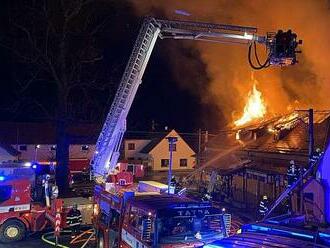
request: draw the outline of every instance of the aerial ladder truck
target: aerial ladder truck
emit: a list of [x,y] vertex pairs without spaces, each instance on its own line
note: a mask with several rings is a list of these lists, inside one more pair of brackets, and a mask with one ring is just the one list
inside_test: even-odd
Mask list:
[[[143,183],[153,185],[154,190],[144,190],[139,187],[135,187],[125,180],[119,180],[120,184],[111,182],[112,186],[108,187],[109,176],[115,172],[120,152],[120,147],[126,128],[126,119],[139,86],[142,82],[142,78],[156,42],[158,38],[163,39],[190,40],[248,45],[248,60],[253,69],[261,69],[270,66],[283,66],[294,65],[296,61],[297,46],[302,42],[297,40],[297,35],[290,30],[286,32],[280,31],[258,36],[256,28],[252,27],[185,21],[162,20],[149,17],[144,19],[117,91],[97,142],[94,156],[91,162],[91,174],[98,184],[95,189],[94,197],[95,201],[94,222],[99,247],[195,247],[215,238],[219,235],[225,237],[227,232],[224,227],[226,223],[224,218],[218,218],[219,213],[204,203],[192,202],[186,198],[181,199],[176,196],[162,195],[162,189],[168,187],[154,182],[145,182]],[[209,221],[209,230],[202,228],[198,230],[190,230],[190,234],[174,235],[163,228],[172,226],[166,222],[171,219],[178,221],[183,213],[182,208],[189,212],[185,213],[193,223],[200,223],[201,219]],[[256,53],[252,53],[257,43],[265,46],[268,57],[261,63]],[[176,224],[180,227],[179,232],[185,228],[184,221]],[[213,228],[219,225],[216,233]]]
[[[244,44],[249,46],[249,61],[252,67],[256,69],[261,69],[273,65],[284,66],[296,64],[297,45],[302,42],[295,39],[298,37],[290,31],[284,32],[280,30],[276,33],[269,33],[265,36],[261,36],[257,34],[257,28],[218,24],[183,21],[162,20],[151,18],[146,18],[143,23],[134,46],[114,99],[97,142],[94,156],[91,162],[92,170],[95,177],[102,178],[110,172],[113,172],[118,162],[120,146],[124,134],[126,130],[126,119],[139,86],[142,82],[142,78],[155,44],[158,38],[163,39],[189,40],[204,41],[220,43]],[[251,51],[256,43],[265,45],[267,52],[267,60],[263,63],[257,58],[258,66],[254,65],[251,56]]]

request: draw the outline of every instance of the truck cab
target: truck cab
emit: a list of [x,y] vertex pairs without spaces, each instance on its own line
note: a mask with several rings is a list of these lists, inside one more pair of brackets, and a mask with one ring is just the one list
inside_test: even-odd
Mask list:
[[13,178],[13,179],[0,176],[0,242],[7,243],[14,241],[18,241],[24,238],[28,232],[32,232],[40,230],[44,228],[47,222],[45,215],[45,209],[41,205],[32,203],[31,190],[31,180],[21,178],[17,179]]
[[220,209],[213,208],[209,203],[198,202],[193,200],[172,195],[159,195],[157,196],[143,196],[131,200],[127,205],[121,232],[121,246],[129,248],[132,247],[160,247],[164,248],[175,247],[197,247],[214,240],[226,237],[226,231],[224,223],[223,214]]
[[[42,182],[37,180],[42,178],[37,176],[35,171],[31,163],[25,162],[27,163],[4,163],[0,164],[0,243],[8,243],[21,240],[25,238],[26,234],[43,230],[47,224],[53,224],[54,210],[49,206],[45,205],[45,188]],[[53,202],[61,201],[55,198]],[[64,217],[65,217],[65,213],[61,213]],[[40,192],[37,195],[36,192]]]
[[[229,214],[223,214],[221,210],[213,207],[208,203],[196,201],[191,199],[174,195],[169,195],[162,192],[163,185],[155,182],[149,182],[143,181],[142,186],[136,185],[132,185],[115,189],[111,192],[104,190],[102,186],[97,186],[94,196],[94,225],[97,232],[98,248],[122,247],[120,248],[153,247],[167,248],[174,247],[197,247],[214,240],[226,237],[228,232],[226,222],[231,219]],[[147,188],[150,191],[140,191]]]

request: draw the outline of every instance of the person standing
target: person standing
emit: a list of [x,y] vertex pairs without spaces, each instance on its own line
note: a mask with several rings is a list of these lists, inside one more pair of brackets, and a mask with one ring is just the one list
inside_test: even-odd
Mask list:
[[289,166],[287,170],[287,182],[288,182],[287,186],[288,188],[292,186],[292,185],[298,178],[298,169],[295,164],[294,160],[291,160]]
[[269,201],[267,195],[264,195],[262,198],[262,199],[259,204],[258,209],[258,215],[261,220],[267,213],[269,209]]
[[66,218],[66,222],[67,224],[70,228],[72,232],[71,237],[71,238],[75,238],[78,233],[79,233],[81,224],[82,222],[82,216],[80,211],[78,208],[77,204],[74,204],[73,206],[68,213]]

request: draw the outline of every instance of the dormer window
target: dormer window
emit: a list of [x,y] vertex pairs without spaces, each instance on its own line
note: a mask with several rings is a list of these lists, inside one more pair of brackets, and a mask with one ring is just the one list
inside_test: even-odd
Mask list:
[[82,151],[88,151],[89,150],[89,146],[87,145],[82,145],[81,148]]

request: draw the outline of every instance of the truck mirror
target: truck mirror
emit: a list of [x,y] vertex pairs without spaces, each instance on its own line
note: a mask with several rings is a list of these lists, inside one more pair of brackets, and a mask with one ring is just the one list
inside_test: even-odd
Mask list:
[[59,193],[58,186],[54,185],[53,185],[51,189],[51,197],[52,199],[56,199],[57,198]]
[[150,242],[151,240],[151,236],[152,222],[151,218],[144,218],[142,221],[142,234],[141,232],[142,237],[141,237],[143,241],[145,241]]

